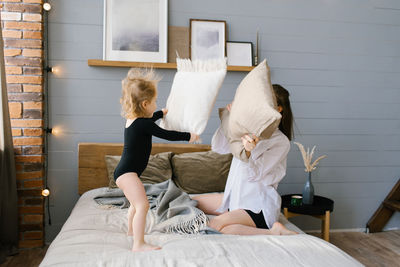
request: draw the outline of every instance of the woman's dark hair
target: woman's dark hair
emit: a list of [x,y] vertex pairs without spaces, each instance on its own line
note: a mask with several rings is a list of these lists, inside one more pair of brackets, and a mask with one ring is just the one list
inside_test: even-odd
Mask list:
[[290,141],[293,137],[293,117],[289,98],[290,94],[289,93],[285,88],[278,84],[274,84],[272,85],[274,90],[277,102],[277,105],[282,107],[282,111],[280,112],[282,116],[281,121],[279,127],[280,131],[284,133]]

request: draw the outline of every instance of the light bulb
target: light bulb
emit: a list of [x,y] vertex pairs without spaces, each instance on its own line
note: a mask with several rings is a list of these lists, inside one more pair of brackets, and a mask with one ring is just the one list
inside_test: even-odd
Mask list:
[[59,66],[54,66],[56,67],[52,67],[52,73],[55,75],[59,75],[61,72],[61,70]]
[[50,195],[50,191],[47,187],[46,189],[43,189],[42,192],[42,196],[46,197]]
[[50,3],[44,3],[43,5],[43,9],[47,11],[50,11],[51,9],[52,8]]
[[61,133],[61,129],[58,127],[53,127],[51,133],[56,136],[60,134]]

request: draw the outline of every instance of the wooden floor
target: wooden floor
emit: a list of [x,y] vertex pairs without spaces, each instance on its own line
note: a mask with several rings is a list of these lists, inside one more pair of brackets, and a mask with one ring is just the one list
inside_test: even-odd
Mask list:
[[2,264],[0,264],[0,267],[36,267],[40,264],[46,253],[48,246],[43,247],[45,248],[26,249],[20,250],[19,254],[15,256],[11,257],[8,257],[6,261]]
[[330,243],[338,247],[357,260],[366,266],[384,266],[391,267],[400,266],[400,230],[395,231],[391,231],[368,234],[357,232],[338,232],[330,233]]
[[[378,233],[368,234],[357,232],[335,232],[330,234],[330,242],[344,251],[359,261],[366,266],[400,266],[400,230],[398,231],[391,231]],[[17,256],[7,258],[6,262],[0,265],[0,267],[35,267],[39,265],[46,252],[47,246],[45,248],[41,249],[22,250]]]

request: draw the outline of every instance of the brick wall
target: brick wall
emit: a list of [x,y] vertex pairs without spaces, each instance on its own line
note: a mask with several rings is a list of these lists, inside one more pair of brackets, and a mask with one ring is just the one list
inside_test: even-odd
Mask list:
[[44,183],[43,128],[43,111],[44,106],[43,97],[43,25],[42,0],[7,0],[1,1],[3,5],[1,12],[8,95],[17,173],[18,203],[19,212],[20,248],[41,247],[44,243],[44,200],[40,193]]

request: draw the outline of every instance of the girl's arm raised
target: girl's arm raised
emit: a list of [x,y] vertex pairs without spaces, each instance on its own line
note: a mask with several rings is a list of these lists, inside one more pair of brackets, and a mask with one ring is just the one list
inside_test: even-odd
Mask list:
[[152,121],[148,121],[146,128],[149,134],[153,135],[157,137],[171,141],[190,141],[191,137],[191,135],[189,132],[185,132],[173,131],[163,129],[153,122]]

